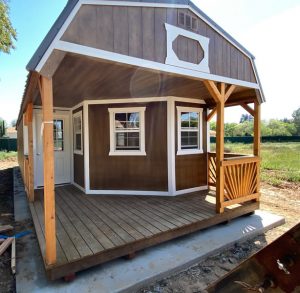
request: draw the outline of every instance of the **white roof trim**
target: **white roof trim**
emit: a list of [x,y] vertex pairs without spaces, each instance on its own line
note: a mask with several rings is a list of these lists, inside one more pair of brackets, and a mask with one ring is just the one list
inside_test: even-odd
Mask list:
[[82,55],[120,63],[124,64],[128,64],[136,66],[160,71],[170,73],[192,77],[200,79],[213,80],[219,82],[224,82],[230,84],[252,88],[259,89],[259,85],[258,84],[235,79],[225,77],[211,74],[203,72],[192,70],[156,62],[138,58],[107,51],[63,41],[56,41],[54,48],[63,51]]

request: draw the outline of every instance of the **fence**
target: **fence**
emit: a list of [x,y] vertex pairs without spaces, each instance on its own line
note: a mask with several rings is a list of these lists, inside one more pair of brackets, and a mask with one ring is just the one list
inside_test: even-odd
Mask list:
[[[267,142],[300,142],[300,136],[263,136],[262,135],[261,140],[262,143]],[[251,136],[242,136],[240,137],[224,137],[225,144],[226,143],[241,143],[248,144],[253,143],[253,137]],[[210,140],[211,143],[215,143],[216,141],[216,137],[211,137]]]
[[15,138],[0,138],[0,151],[17,151],[17,139]]

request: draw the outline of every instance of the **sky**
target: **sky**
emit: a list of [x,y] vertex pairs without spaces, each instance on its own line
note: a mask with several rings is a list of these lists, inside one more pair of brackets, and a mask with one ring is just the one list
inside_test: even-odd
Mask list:
[[[300,91],[298,90],[300,61],[300,40],[299,36],[300,20],[300,0],[284,0],[277,1],[269,0],[194,0],[195,4],[252,53],[256,58],[256,63],[263,88],[267,101],[262,107],[262,119],[283,118],[291,118],[293,111],[300,107]],[[27,76],[26,65],[42,40],[54,22],[68,0],[53,0],[49,1],[31,0],[22,1],[18,0],[10,0],[10,14],[12,23],[18,34],[18,38],[15,49],[8,55],[0,52],[0,116],[9,122],[17,118]],[[225,122],[238,122],[243,111],[238,107],[225,109]]]

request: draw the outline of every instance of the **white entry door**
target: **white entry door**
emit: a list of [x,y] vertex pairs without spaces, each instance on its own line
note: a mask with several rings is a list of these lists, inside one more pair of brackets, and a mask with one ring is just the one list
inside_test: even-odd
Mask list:
[[[55,177],[55,184],[62,184],[71,182],[71,154],[70,131],[70,119],[69,112],[65,113],[63,111],[54,113],[53,118],[54,119],[53,124],[54,151]],[[35,160],[35,187],[44,186],[43,175],[43,140],[41,131],[42,125],[42,116],[41,112],[37,112],[35,116],[36,136],[36,146],[35,153],[36,151]]]

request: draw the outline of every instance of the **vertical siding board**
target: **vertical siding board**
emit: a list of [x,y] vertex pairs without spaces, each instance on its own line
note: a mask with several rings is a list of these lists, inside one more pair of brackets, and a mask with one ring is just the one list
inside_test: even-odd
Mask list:
[[223,41],[220,35],[218,34],[216,34],[215,37],[215,52],[214,50],[215,66],[216,74],[219,75],[223,75],[223,66],[224,68],[223,61],[223,57],[222,59],[223,51]]
[[230,73],[231,77],[237,79],[238,77],[238,53],[236,49],[236,48],[231,45],[230,46],[230,56],[231,60],[230,67]]
[[97,29],[97,11],[95,6],[91,5],[83,5],[80,10],[79,13],[80,17],[78,18],[80,19],[79,24],[79,33],[80,43],[86,46],[95,47],[96,47],[97,43],[96,33],[95,33]]
[[113,51],[114,47],[114,40],[113,19],[113,10],[112,6],[98,6],[97,9],[97,48],[104,50],[111,51]]
[[[167,18],[167,23],[176,26],[178,26],[178,10],[176,9],[171,8],[167,8],[166,10]],[[178,45],[177,40],[177,39],[173,42],[173,46],[172,46],[174,51],[177,52]]]
[[155,29],[154,27],[155,35],[155,61],[162,63],[165,63],[166,55],[166,32],[164,24],[167,20],[166,8],[155,8]]
[[236,52],[238,53],[238,79],[243,80],[244,80],[244,56],[240,51]]
[[198,45],[198,43],[192,40],[188,40],[187,45],[188,56],[187,61],[193,63],[197,64],[198,63],[198,59],[197,54],[198,56],[198,47],[200,51],[200,45]]
[[250,81],[251,79],[251,64],[249,59],[247,58],[245,58],[245,80]]
[[154,8],[144,8],[143,6],[142,10],[143,28],[143,58],[145,59],[154,61],[155,59],[154,32],[155,31],[154,26]]
[[185,61],[187,60],[188,52],[188,42],[187,38],[183,37],[179,35],[177,38],[178,45],[176,54],[180,60],[184,60]]
[[121,7],[115,6],[117,7],[113,7],[113,16],[114,38],[114,52],[126,55],[128,55],[129,49],[129,43],[128,22],[128,8],[123,6]]
[[142,8],[140,7],[128,7],[128,15],[129,37],[129,55],[135,57],[142,58],[143,54],[142,45]]
[[215,51],[215,40],[216,34],[211,27],[207,27],[207,36],[210,40],[209,43],[209,65],[210,71],[212,74],[216,74],[216,65],[215,58],[216,60]]

